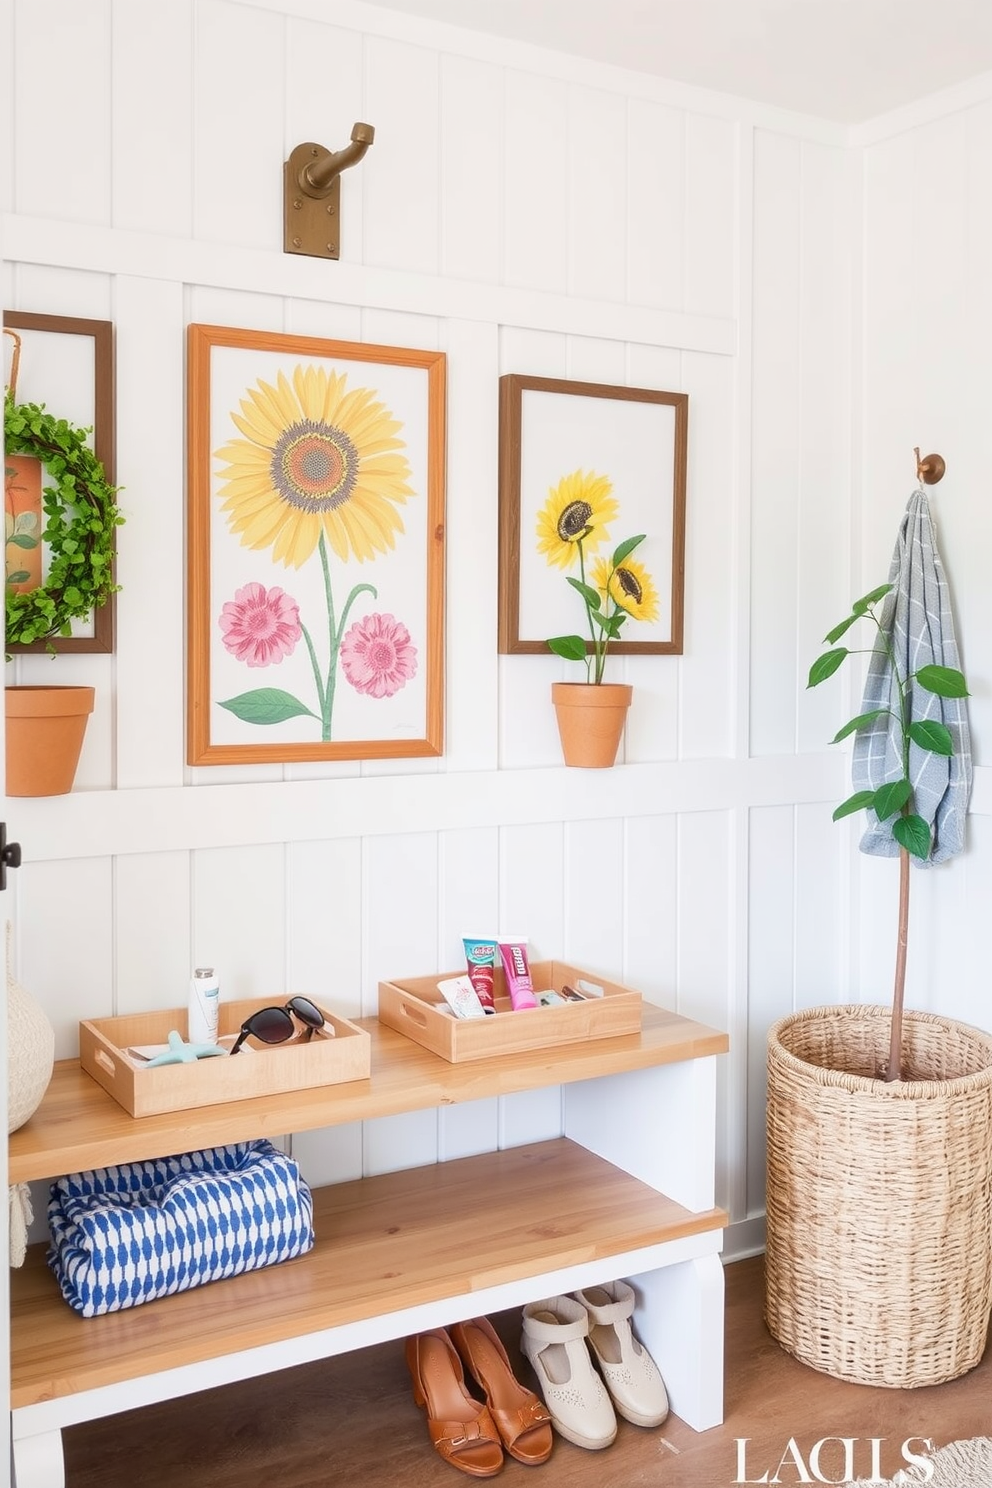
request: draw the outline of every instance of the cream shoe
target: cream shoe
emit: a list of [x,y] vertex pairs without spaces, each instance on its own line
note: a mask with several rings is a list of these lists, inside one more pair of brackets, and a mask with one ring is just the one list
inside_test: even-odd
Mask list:
[[665,1385],[655,1362],[633,1333],[629,1321],[634,1311],[635,1297],[632,1288],[622,1280],[576,1292],[573,1297],[588,1313],[588,1344],[602,1373],[616,1410],[628,1421],[647,1428],[660,1425],[668,1416],[669,1406]]
[[583,1448],[597,1450],[609,1446],[617,1435],[617,1422],[609,1397],[591,1362],[585,1342],[589,1324],[586,1309],[570,1296],[557,1296],[527,1305],[523,1311],[522,1351],[531,1362],[540,1383],[542,1393],[556,1429],[566,1439]]

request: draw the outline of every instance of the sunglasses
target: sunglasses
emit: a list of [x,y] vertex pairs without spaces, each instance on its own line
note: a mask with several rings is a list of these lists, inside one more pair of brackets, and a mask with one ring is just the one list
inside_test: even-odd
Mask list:
[[314,1031],[324,1027],[325,1019],[320,1010],[305,997],[293,996],[284,1007],[271,1006],[259,1010],[246,1019],[230,1052],[232,1056],[238,1052],[247,1037],[253,1036],[264,1043],[272,1045],[285,1042],[297,1032],[294,1016],[305,1026],[304,1042],[309,1041]]

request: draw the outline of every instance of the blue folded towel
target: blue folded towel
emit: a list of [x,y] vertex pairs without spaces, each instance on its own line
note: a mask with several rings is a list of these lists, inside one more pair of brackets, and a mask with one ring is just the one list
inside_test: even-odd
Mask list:
[[312,1197],[296,1162],[264,1139],[144,1162],[67,1175],[51,1185],[48,1215],[51,1239],[47,1260],[69,1305],[86,1317],[115,1311],[301,1255],[313,1246]]

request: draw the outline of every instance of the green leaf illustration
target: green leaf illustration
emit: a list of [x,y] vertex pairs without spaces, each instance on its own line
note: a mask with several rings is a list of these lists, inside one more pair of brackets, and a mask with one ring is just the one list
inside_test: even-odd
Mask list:
[[640,534],[627,539],[619,544],[612,556],[612,566],[615,568],[621,565],[634,549],[645,540],[646,534]]
[[274,688],[260,688],[217,704],[230,711],[243,722],[259,725],[271,725],[301,716],[320,718],[290,693]]
[[568,577],[567,581],[582,597],[585,603],[595,610],[599,610],[600,596],[597,590],[573,577]]

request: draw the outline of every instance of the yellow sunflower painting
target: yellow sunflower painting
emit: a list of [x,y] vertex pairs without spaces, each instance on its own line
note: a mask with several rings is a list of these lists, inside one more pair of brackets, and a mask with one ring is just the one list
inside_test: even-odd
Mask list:
[[609,540],[608,523],[616,519],[619,511],[618,503],[612,496],[612,483],[608,477],[579,469],[565,476],[551,489],[544,505],[538,512],[536,526],[538,553],[542,554],[549,565],[567,569],[574,565],[580,554],[580,546],[587,554]]
[[274,386],[260,379],[240,402],[240,412],[231,411],[231,419],[244,438],[232,440],[215,453],[226,464],[219,473],[221,504],[231,529],[249,549],[271,548],[273,560],[298,569],[312,556],[323,536],[342,562],[353,556],[360,562],[389,552],[404,529],[399,509],[414,494],[404,441],[397,435],[402,426],[370,387],[348,388],[348,374],[297,365],[290,382],[281,370]]
[[608,599],[634,619],[651,622],[659,618],[659,595],[653,580],[644,565],[638,560],[628,556],[615,567],[605,558],[597,558],[590,575],[592,585],[598,590],[604,601]]
[[584,662],[589,683],[602,684],[610,644],[620,640],[622,628],[628,620],[656,621],[659,616],[659,595],[652,577],[642,563],[630,556],[645,540],[645,533],[637,534],[620,542],[609,557],[600,554],[588,565],[591,552],[610,540],[607,525],[619,516],[619,505],[612,495],[613,485],[607,476],[578,470],[561,478],[538,513],[536,528],[538,553],[543,555],[548,566],[566,569],[576,562],[579,576],[566,575],[567,584],[577,593],[584,609],[589,633],[588,638],[575,634],[550,637],[546,643],[552,652],[566,660]]

